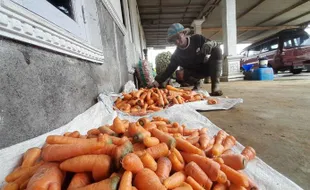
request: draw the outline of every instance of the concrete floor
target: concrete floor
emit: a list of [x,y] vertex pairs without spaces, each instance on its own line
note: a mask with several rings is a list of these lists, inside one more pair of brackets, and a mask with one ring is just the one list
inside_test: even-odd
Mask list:
[[[238,105],[233,109],[226,111],[222,111],[200,112],[206,116],[219,127],[225,130],[236,137],[238,141],[244,145],[249,145],[255,148],[259,157],[272,167],[305,189],[310,189],[310,139],[309,141],[310,134],[310,73],[304,73],[292,76],[286,73],[278,75],[275,81],[245,81],[222,83],[222,89],[227,97],[243,98],[244,103]],[[207,84],[203,87],[209,91],[210,85]]]

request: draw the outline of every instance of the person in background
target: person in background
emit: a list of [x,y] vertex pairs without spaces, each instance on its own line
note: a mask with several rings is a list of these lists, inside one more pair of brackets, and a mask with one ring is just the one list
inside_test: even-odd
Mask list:
[[169,43],[176,44],[177,48],[171,57],[170,63],[165,71],[162,75],[156,75],[154,83],[153,81],[153,86],[157,87],[161,85],[167,78],[169,78],[178,67],[181,67],[182,69],[176,72],[177,81],[181,84],[183,83],[195,85],[194,86],[193,90],[197,90],[200,86],[200,80],[209,76],[211,77],[211,96],[220,96],[223,94],[219,87],[221,71],[222,67],[222,52],[218,43],[205,38],[204,36],[197,34],[190,36],[187,35],[190,30],[179,23],[174,23],[169,27],[167,39]]

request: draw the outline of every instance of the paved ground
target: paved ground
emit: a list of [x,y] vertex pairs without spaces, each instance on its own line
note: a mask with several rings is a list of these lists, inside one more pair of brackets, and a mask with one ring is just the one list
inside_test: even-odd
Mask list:
[[[280,172],[305,189],[310,189],[310,139],[310,73],[304,73],[292,76],[288,73],[277,75],[275,81],[268,82],[266,81],[245,81],[222,83],[222,88],[226,96],[231,97],[239,97],[244,99],[244,103],[239,105],[232,109],[227,111],[222,111],[200,112],[209,118],[216,125],[232,134],[244,145],[250,145],[255,148],[259,157],[272,167]],[[205,87],[208,91],[211,87],[207,84]]]

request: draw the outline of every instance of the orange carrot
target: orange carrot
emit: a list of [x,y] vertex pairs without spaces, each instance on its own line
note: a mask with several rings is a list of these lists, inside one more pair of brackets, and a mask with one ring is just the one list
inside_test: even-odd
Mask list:
[[189,129],[187,128],[183,125],[182,124],[183,130],[183,135],[185,136],[189,136],[196,131],[198,130],[194,129]]
[[178,100],[174,97],[172,100],[173,104],[179,104]]
[[123,105],[119,108],[122,112],[129,113],[131,108],[131,105],[126,103],[126,104]]
[[247,178],[243,175],[235,170],[224,164],[221,165],[221,170],[226,174],[227,178],[230,182],[235,184],[239,186],[249,187],[247,186],[249,186],[249,182]]
[[95,181],[99,181],[104,179],[109,176],[110,169],[112,160],[110,156],[104,155],[80,155],[82,156],[77,156],[73,158],[68,159],[64,161],[60,164],[60,168],[65,171],[76,172],[92,172],[92,175]]
[[139,190],[134,186],[132,186],[132,190]]
[[147,168],[151,169],[152,171],[156,171],[157,169],[157,163],[154,159],[149,153],[145,152],[140,156],[139,156],[142,162],[144,167]]
[[125,143],[117,147],[114,157],[116,168],[120,168],[121,164],[121,162],[122,158],[128,154],[128,153],[132,152],[133,148],[133,146],[131,142],[130,141],[126,141]]
[[144,91],[143,89],[139,89],[138,91],[133,92],[133,97],[138,98],[139,98]]
[[200,156],[196,154],[192,154],[183,152],[181,152],[181,154],[186,162],[188,163],[192,161],[198,164],[201,169],[205,172],[212,181],[216,181],[218,177],[220,170],[220,165],[216,162],[206,157]]
[[23,156],[23,161],[21,165],[21,168],[30,167],[34,165],[39,158],[41,153],[41,149],[36,147],[32,148],[31,148],[26,151]]
[[62,172],[59,168],[59,164],[57,163],[44,163],[43,165],[39,167],[35,173],[30,179],[27,186],[27,190],[49,189],[52,189],[53,186],[53,190],[61,190],[61,188],[64,178],[64,172]]
[[132,95],[127,93],[122,93],[123,97],[124,95],[123,99],[126,100],[130,100],[132,97]]
[[228,187],[224,184],[220,183],[216,183],[218,184],[215,184],[212,190],[228,190]]
[[187,139],[188,142],[194,145],[195,144],[199,142],[200,137],[198,136],[197,136]]
[[74,175],[67,189],[69,190],[73,190],[77,188],[84,187],[87,185],[89,185],[91,182],[92,178],[90,174],[91,173],[82,172],[84,173],[78,173],[74,174]]
[[159,111],[163,109],[164,108],[158,107],[153,104],[154,105],[149,105],[148,109],[155,111]]
[[144,169],[137,173],[137,174],[134,180],[134,184],[137,189],[146,190],[166,190],[165,186],[162,185],[157,175],[151,170],[147,168],[144,168]]
[[246,190],[246,188],[242,186],[237,185],[232,183],[229,188],[229,190]]
[[125,171],[121,179],[120,186],[119,185],[119,190],[131,190],[132,188],[132,181],[133,175],[131,171]]
[[212,155],[215,156],[219,156],[224,152],[224,148],[223,145],[219,144],[214,144],[212,148]]
[[256,152],[252,147],[248,146],[246,147],[245,147],[241,153],[243,155],[249,160],[251,160],[255,158],[256,154]]
[[116,117],[113,121],[113,123],[111,127],[109,128],[115,132],[115,133],[120,134],[125,132],[126,128],[124,124],[120,118],[118,117]]
[[172,147],[171,152],[168,157],[170,160],[172,164],[172,169],[175,171],[180,171],[184,169],[184,164],[185,166],[184,160],[182,156],[178,150],[174,148],[173,149]]
[[175,188],[179,186],[185,181],[186,177],[185,173],[183,172],[185,171],[180,171],[178,172],[177,172],[172,175],[166,179],[165,179],[163,183],[166,188],[171,189]]
[[91,129],[87,131],[87,135],[99,135],[101,132],[98,130],[100,129],[94,128],[92,129]]
[[78,138],[80,137],[80,133],[77,131],[75,131],[73,132],[68,135],[69,137]]
[[204,190],[204,188],[196,181],[191,176],[187,176],[186,181],[186,182],[192,186],[193,190]]
[[6,176],[5,181],[8,182],[12,182],[16,180],[22,176],[27,175],[33,175],[33,174],[43,163],[44,162],[40,162],[34,165],[34,166],[22,168],[19,168],[15,170],[8,175]]
[[122,165],[125,170],[130,171],[135,174],[137,173],[144,168],[143,164],[141,160],[137,155],[133,153],[130,153],[128,154],[124,157],[122,161]]
[[234,152],[230,149],[226,150],[221,154],[223,155],[234,154]]
[[133,146],[133,150],[134,152],[141,151],[142,149],[142,151],[146,149],[146,146],[142,143],[134,143]]
[[221,157],[223,160],[225,165],[226,165],[236,170],[242,170],[246,167],[247,163],[247,161],[246,157],[240,154],[225,154],[227,155],[222,155]]
[[116,175],[116,176],[111,177],[107,179],[100,181],[96,183],[93,183],[84,187],[78,188],[76,190],[107,190],[117,190],[117,186],[118,186],[120,180],[120,176]]
[[142,142],[145,137],[147,137],[151,136],[150,132],[146,130],[141,126],[136,124],[137,123],[130,123],[129,125],[128,132],[131,137],[133,137],[135,142]]
[[220,157],[216,157],[212,159],[214,160],[214,161],[220,164],[224,164],[224,160]]
[[183,89],[179,89],[174,87],[170,85],[167,85],[166,88],[167,90],[179,92],[183,92],[184,90]]
[[92,143],[86,143],[84,144],[54,144],[45,146],[42,150],[42,159],[45,161],[60,161],[77,156],[88,154],[91,154],[97,150],[104,147],[105,145],[106,144]]
[[225,131],[222,130],[218,131],[218,132],[215,138],[215,144],[222,144],[224,140],[228,135]]
[[176,138],[176,146],[178,150],[184,151],[190,153],[199,154],[201,155],[203,153],[202,150],[201,150],[193,145],[187,141],[180,137],[176,137],[175,140]]
[[144,126],[151,121],[147,118],[146,117],[142,117],[144,118],[141,118],[136,122],[140,123],[138,124],[145,128]]
[[146,151],[155,159],[157,159],[164,156],[167,156],[169,152],[168,146],[164,143],[160,143],[160,144],[147,148]]
[[154,128],[150,131],[152,135],[152,136],[157,137],[155,138],[159,139],[160,142],[165,143],[170,147],[168,148],[172,148],[176,146],[176,141],[172,136],[161,131],[155,128]]
[[161,182],[162,182],[169,177],[172,167],[172,164],[170,160],[166,157],[161,157],[158,159],[157,166],[156,175],[158,176]]
[[242,171],[238,171],[247,178],[249,182],[249,186],[245,189],[250,190],[258,190],[258,187],[256,183],[248,176]]
[[111,136],[116,136],[116,133],[112,130],[110,129],[108,125],[104,125],[106,126],[102,126],[97,129],[101,132],[101,133],[110,135]]
[[201,134],[199,138],[199,142],[201,146],[202,149],[206,149],[209,143],[210,139],[207,134],[203,133],[205,134]]
[[206,189],[210,190],[212,185],[212,181],[208,178],[207,174],[194,162],[189,162],[185,167],[185,171],[186,175],[190,176],[194,179]]
[[194,189],[190,186],[192,185],[187,184],[189,183],[183,182],[182,183],[180,186],[173,189],[171,190],[192,190]]
[[18,184],[14,182],[11,182],[7,184],[2,187],[2,190],[19,190],[19,185]]
[[77,144],[92,143],[97,141],[97,139],[87,139],[77,138],[69,137],[58,135],[49,135],[46,139],[46,143],[51,144]]
[[229,135],[230,136],[227,136],[223,142],[224,150],[226,150],[230,149],[236,144],[236,140],[233,136]]
[[118,146],[113,144],[106,144],[106,145],[99,149],[94,151],[93,154],[105,154],[113,157],[114,155],[115,157],[116,148],[117,150]]
[[147,137],[143,139],[143,142],[146,147],[151,147],[156,145],[160,143],[159,139],[158,139],[155,137]]
[[158,126],[163,125],[167,125],[167,122],[164,120],[152,120],[154,121],[150,121]]
[[227,177],[225,173],[221,171],[220,170],[217,181],[219,183],[225,184],[227,180]]
[[120,138],[119,137],[111,136],[110,137],[111,139],[113,144],[117,145],[121,145],[128,141],[129,141],[128,137],[124,136]]
[[156,128],[157,128],[156,124],[152,122],[148,122],[150,123],[146,123],[144,126],[145,129],[149,131],[151,131],[151,129]]

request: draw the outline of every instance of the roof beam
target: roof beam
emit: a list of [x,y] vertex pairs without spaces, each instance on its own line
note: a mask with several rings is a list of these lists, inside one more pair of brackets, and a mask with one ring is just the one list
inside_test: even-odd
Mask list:
[[[194,13],[192,14],[200,12],[198,11],[180,11],[178,12],[163,12],[161,13],[162,15],[177,14]],[[156,13],[150,12],[152,13],[140,13],[141,16],[158,16],[160,13]]]
[[261,4],[265,1],[267,0],[261,0],[255,4],[248,9],[242,13],[237,17],[237,20],[244,16],[250,12]]
[[[186,8],[187,6],[187,4],[180,4],[176,5],[162,5],[162,8]],[[144,6],[139,6],[139,9],[157,9],[160,7],[156,6],[150,6],[146,5]],[[191,8],[201,8],[205,5],[197,4],[192,4],[187,7]]]
[[[299,28],[298,27],[300,26],[296,26],[292,25],[294,26],[289,25],[291,26],[284,25],[281,25],[277,26],[249,26],[237,27],[237,30],[240,31],[252,31],[263,30],[280,29]],[[220,27],[217,27],[213,28],[206,28],[202,29],[203,32],[214,31],[222,31],[222,28]]]
[[213,3],[209,3],[211,4],[208,3],[212,1],[210,0],[209,0],[199,14],[197,18],[197,19],[201,19],[204,15],[206,19],[207,18],[211,12],[215,9],[216,5],[217,7],[221,1],[222,0],[213,0]]
[[203,15],[207,10],[208,9],[212,6],[216,6],[216,5],[211,3],[211,1],[207,1],[207,2],[203,8],[200,12],[197,18],[197,19],[201,19]]

